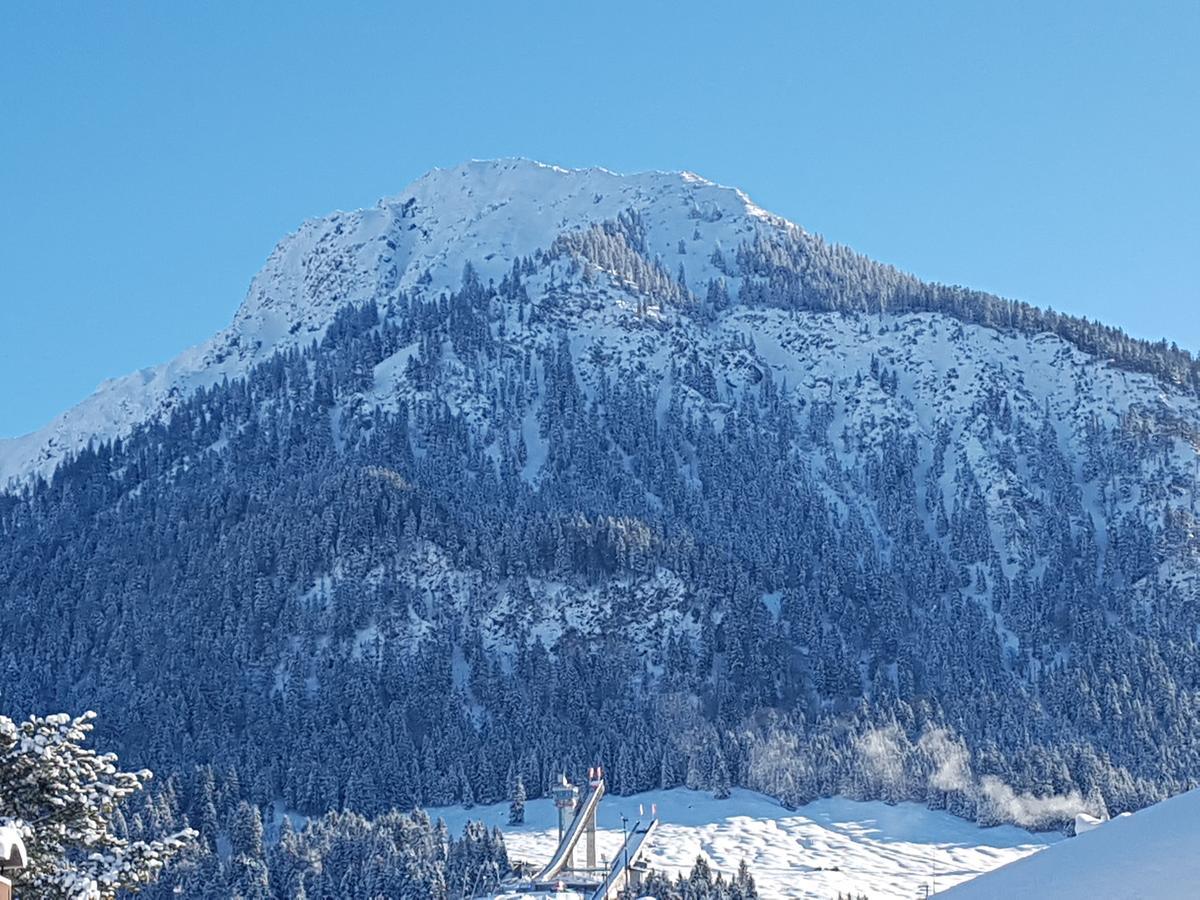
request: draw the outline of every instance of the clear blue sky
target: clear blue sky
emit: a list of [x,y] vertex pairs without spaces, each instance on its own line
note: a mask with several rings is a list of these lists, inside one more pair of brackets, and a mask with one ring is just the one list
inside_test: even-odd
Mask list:
[[597,164],[620,171],[685,168],[744,189],[762,205],[839,242],[930,279],[961,283],[1117,324],[1136,334],[1200,349],[1200,298],[1194,270],[1200,247],[1200,3],[1009,2],[1003,3],[606,3],[8,3],[0,22],[0,436],[24,433],[88,394],[100,380],[167,359],[228,323],[250,280],[275,243],[307,216],[370,204],[433,167],[481,157],[521,155],[570,166]]

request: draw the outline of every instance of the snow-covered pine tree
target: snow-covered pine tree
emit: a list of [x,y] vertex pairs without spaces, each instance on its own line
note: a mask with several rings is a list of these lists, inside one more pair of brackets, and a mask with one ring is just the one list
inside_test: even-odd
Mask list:
[[713,795],[715,799],[728,799],[731,794],[731,779],[724,756],[718,748],[715,754],[712,781]]
[[12,873],[17,895],[52,900],[108,900],[124,889],[133,889],[153,882],[168,860],[191,844],[197,833],[188,828],[166,837],[138,841],[120,837],[113,826],[122,802],[142,789],[151,772],[121,772],[115,754],[101,754],[84,746],[96,714],[88,711],[75,719],[65,714],[29,718],[19,723],[0,715],[0,822],[20,830],[28,852],[29,866]]
[[735,887],[741,891],[741,897],[745,900],[757,900],[758,894],[755,882],[751,874],[746,860],[743,858],[739,865],[738,871],[733,883]]
[[271,894],[269,871],[267,864],[262,819],[258,808],[242,800],[238,807],[231,830],[230,840],[231,850],[228,873],[230,896],[239,900],[270,900]]
[[524,823],[525,817],[525,808],[526,792],[522,777],[517,773],[512,790],[508,821],[510,825],[519,825]]

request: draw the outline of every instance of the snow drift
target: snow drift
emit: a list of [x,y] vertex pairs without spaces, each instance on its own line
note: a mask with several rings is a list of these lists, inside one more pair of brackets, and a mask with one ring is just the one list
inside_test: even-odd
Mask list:
[[1200,788],[1177,796],[1128,816],[1121,816],[1037,854],[1006,865],[949,891],[946,896],[961,900],[1025,897],[1052,897],[1058,900],[1151,900],[1194,896],[1200,881]]

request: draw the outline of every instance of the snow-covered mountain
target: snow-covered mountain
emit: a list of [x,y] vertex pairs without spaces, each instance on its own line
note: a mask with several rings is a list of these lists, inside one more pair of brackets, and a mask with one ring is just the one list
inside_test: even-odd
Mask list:
[[[1168,441],[1146,477],[1163,503],[1158,512],[1191,518],[1196,509],[1200,408],[1195,391],[1113,364],[1109,357],[1085,352],[1053,333],[981,326],[939,313],[892,314],[884,302],[873,316],[824,315],[746,304],[704,323],[650,300],[639,311],[637,295],[646,291],[609,259],[566,274],[549,267],[535,273],[532,283],[562,295],[542,332],[509,339],[518,350],[568,334],[586,386],[605,375],[634,373],[667,400],[671,362],[696,357],[714,373],[710,401],[769,377],[795,400],[831,403],[829,433],[851,433],[857,446],[870,446],[879,432],[899,430],[932,447],[940,427],[951,426],[951,450],[979,468],[996,537],[1023,527],[1020,463],[1006,471],[988,453],[994,434],[986,404],[1053,426],[1055,438],[1080,469],[1091,429],[1142,428]],[[717,282],[735,299],[752,267],[735,263],[737,249],[757,243],[784,244],[807,237],[798,227],[757,207],[741,192],[684,172],[622,176],[603,169],[570,170],[514,159],[476,162],[431,172],[377,207],[310,220],[275,248],[228,329],[161,366],[104,382],[94,395],[33,434],[0,441],[0,483],[49,474],[64,457],[94,442],[125,436],[135,425],[168,413],[196,390],[245,373],[275,353],[320,339],[337,311],[348,304],[386,301],[400,291],[431,297],[457,287],[467,264],[484,280],[500,281],[519,260],[631,213],[637,216],[638,255],[685,286],[696,299]],[[1090,517],[1103,544],[1108,516],[1126,514],[1141,501],[1141,486],[1126,489],[1128,503],[1116,505],[1100,479],[1090,479],[1077,514]],[[410,391],[399,369],[410,348],[379,364],[368,400],[388,402]],[[1006,575],[1037,563],[1005,555]],[[895,378],[890,388],[878,380],[879,366]],[[602,282],[588,284],[589,267],[603,274]],[[847,445],[841,459],[856,455]]]
[[[888,434],[917,440],[916,481],[934,479],[950,501],[955,473],[929,471],[935,452],[968,467],[979,479],[993,540],[1006,576],[1039,573],[1034,541],[1015,551],[1009,539],[1029,529],[1025,509],[1039,501],[1026,490],[1019,436],[996,431],[996,418],[1022,417],[1039,440],[1053,440],[1080,489],[1073,521],[1092,533],[1101,563],[1113,522],[1132,517],[1166,524],[1160,537],[1187,552],[1161,565],[1157,574],[1170,583],[1194,574],[1200,403],[1190,384],[1177,384],[1053,333],[1054,319],[1022,327],[1019,305],[998,301],[1012,325],[999,328],[947,311],[906,311],[902,296],[912,279],[817,242],[800,228],[755,206],[744,194],[685,172],[619,175],[603,169],[570,170],[514,159],[476,162],[431,172],[377,207],[310,220],[276,247],[229,327],[168,363],[103,383],[94,395],[33,434],[0,441],[0,482],[20,483],[34,473],[47,477],[64,457],[96,442],[126,436],[135,425],[169,413],[197,390],[246,373],[276,353],[321,339],[337,312],[348,304],[385,303],[401,292],[430,298],[457,288],[468,264],[483,282],[500,282],[519,260],[547,254],[526,276],[526,291],[556,298],[539,306],[544,321],[500,338],[511,352],[549,353],[564,334],[589,399],[602,378],[638,379],[666,405],[675,396],[720,418],[730,395],[769,381],[793,404],[821,406],[826,434],[841,438],[835,453],[815,466],[854,466]],[[735,302],[745,289],[770,283],[771,267],[817,270],[837,295],[829,312],[781,307],[780,302]],[[1159,453],[1120,475],[1088,454],[1096,430],[1149,434],[1162,443]],[[358,400],[390,406],[419,394],[404,373],[413,346],[377,363],[373,383]],[[624,215],[636,227],[634,254],[646,271],[581,244],[590,230],[618,224]],[[460,380],[452,362],[436,387],[463,412],[483,419],[488,397]],[[535,475],[543,443],[525,421],[526,476]],[[729,299],[721,309],[696,314],[715,283]],[[766,245],[775,259],[738,260],[739,250]],[[673,383],[680,363],[689,365],[686,386]],[[937,519],[932,510],[925,517],[932,534]]]
[[1200,365],[1178,348],[966,289],[923,283],[766,213],[740,193],[688,174],[619,175],[508,160],[435,171],[375,208],[307,222],[274,251],[229,328],[164,366],[111,382],[39,433],[0,444],[0,471],[12,486],[0,499],[0,595],[9,646],[24,648],[5,676],[14,705],[96,708],[116,719],[108,743],[161,771],[201,766],[225,794],[311,813],[499,800],[518,775],[535,797],[556,773],[605,762],[614,792],[743,785],[796,804],[821,796],[920,801],[983,821],[1050,827],[1083,810],[1121,812],[1194,786],[1200,777],[1200,531],[1197,527]]
[[[335,314],[345,304],[388,298],[398,289],[432,295],[458,287],[464,265],[470,261],[483,279],[504,277],[515,259],[549,248],[560,233],[616,219],[624,210],[638,210],[646,226],[648,253],[673,258],[681,237],[699,240],[706,254],[714,247],[734,249],[761,228],[784,229],[794,227],[756,207],[745,195],[688,173],[648,173],[626,177],[603,169],[569,170],[520,159],[471,162],[454,168],[433,170],[395,196],[380,200],[376,207],[309,220],[277,246],[252,284],[230,327],[165,364],[104,382],[91,397],[32,434],[0,441],[0,485],[33,473],[49,475],[61,459],[91,442],[123,436],[137,423],[166,412],[196,389],[244,373],[276,352],[320,338]],[[699,292],[716,272],[705,254],[689,261],[689,284]]]

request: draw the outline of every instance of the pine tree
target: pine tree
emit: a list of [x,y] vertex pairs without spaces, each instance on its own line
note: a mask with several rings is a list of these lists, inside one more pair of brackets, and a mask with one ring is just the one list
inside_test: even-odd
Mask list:
[[117,769],[115,754],[101,754],[84,747],[96,713],[88,712],[74,719],[64,714],[30,718],[18,724],[6,717],[0,717],[0,823],[14,827],[22,834],[30,864],[14,873],[13,881],[18,895],[59,900],[108,900],[123,891],[152,883],[167,862],[193,843],[197,833],[186,828],[169,837],[131,840],[119,836],[114,826],[120,805],[140,790],[151,775],[150,771],[124,772]]
[[743,858],[739,864],[739,868],[734,880],[734,884],[740,892],[742,900],[757,900],[758,894],[755,881],[751,874],[746,860]]
[[731,782],[727,764],[723,753],[718,749],[714,753],[715,757],[712,778],[713,795],[715,799],[728,799],[731,794]]
[[269,871],[266,861],[261,814],[257,807],[243,801],[238,806],[230,831],[230,855],[228,881],[231,897],[241,900],[270,900],[271,895]]
[[517,773],[512,791],[508,821],[509,825],[522,825],[525,820],[525,809],[526,791],[522,777]]

